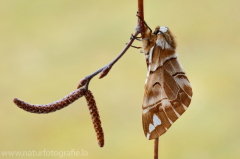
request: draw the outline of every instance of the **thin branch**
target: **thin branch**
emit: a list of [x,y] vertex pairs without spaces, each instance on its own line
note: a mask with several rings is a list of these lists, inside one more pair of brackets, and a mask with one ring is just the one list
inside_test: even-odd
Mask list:
[[[76,99],[70,102],[64,102],[65,100],[64,98],[56,102],[44,105],[36,105],[30,104],[19,99],[15,98],[14,99],[14,103],[20,107],[27,111],[37,113],[46,113],[55,111],[70,104],[74,101],[76,100]],[[85,88],[81,89],[81,93],[83,90],[86,91],[88,90],[89,82],[90,84],[91,79],[101,72],[99,79],[100,79],[106,76],[111,69],[114,64],[122,57],[132,44],[135,39],[136,38],[130,38],[130,40],[122,51],[113,61],[101,68],[89,75],[81,79],[77,87],[79,90],[79,88],[85,86],[83,87]],[[138,23],[135,29],[136,30],[134,34],[133,33],[133,37],[137,37],[138,34],[141,33],[141,36],[144,37],[144,28],[143,19],[144,21],[143,12],[143,0],[138,0],[138,14],[141,19],[138,19]],[[73,94],[71,94],[67,96],[69,100],[70,99],[74,98],[76,96]],[[52,109],[53,106],[55,108],[56,104],[58,109]],[[61,101],[64,103],[59,105],[59,101],[61,103]]]
[[[83,86],[85,86],[84,88],[87,90],[91,79],[95,76],[101,72],[99,79],[100,79],[106,76],[112,67],[124,54],[129,48],[135,39],[136,38],[131,38],[129,42],[127,44],[123,50],[113,61],[89,75],[80,80],[79,84],[78,84],[77,88],[79,88]],[[137,37],[137,36],[140,32],[141,34],[142,39],[144,39],[144,17],[143,4],[143,0],[138,0],[138,16],[139,16],[137,25],[135,29],[136,31],[132,37]]]
[[[110,70],[115,63],[122,57],[129,48],[135,39],[133,38],[132,37],[121,53],[111,62],[105,66],[99,69],[93,73],[85,77],[81,80],[80,81],[77,88],[79,88],[65,97],[60,100],[59,101],[48,104],[42,105],[30,104],[17,98],[14,98],[13,101],[19,108],[21,108],[26,111],[34,113],[40,113],[38,114],[45,113],[49,113],[63,108],[74,102],[76,100],[85,94],[85,91],[87,91],[90,80],[95,76],[101,72],[99,78],[102,78],[107,75]],[[137,31],[134,34],[135,38],[141,32]],[[78,89],[81,87],[84,86],[84,88],[80,89]]]
[[[60,100],[59,101],[48,104],[42,105],[30,104],[17,98],[14,98],[13,102],[19,107],[26,111],[34,113],[40,113],[38,114],[45,113],[49,113],[63,108],[74,102],[76,100],[85,94],[85,90],[86,92],[88,90],[88,86],[92,78],[101,72],[99,78],[102,78],[107,75],[110,70],[115,63],[122,57],[129,48],[135,39],[133,38],[132,37],[121,53],[111,62],[105,66],[99,69],[93,73],[85,77],[81,80],[80,81],[78,85],[78,89],[74,91],[65,97]],[[137,31],[134,34],[135,38],[141,32]],[[84,88],[80,89],[79,88],[81,87],[84,86]]]
[[154,139],[154,159],[158,159],[158,148],[159,138],[155,138],[157,139]]
[[[101,72],[100,77],[99,75],[99,79],[100,79],[106,76],[112,67],[125,53],[129,48],[135,39],[133,38],[130,39],[130,40],[122,51],[113,61],[101,68],[89,75],[80,80],[79,84],[78,84],[77,88],[79,88],[83,86],[84,86],[84,89],[88,90],[88,86],[90,82],[91,79],[95,76]],[[133,34],[133,36],[137,37],[137,35],[141,32],[137,31]]]
[[143,2],[143,0],[138,0],[138,12],[137,12],[139,17],[141,18],[138,18],[138,25],[137,26],[139,29],[140,30],[142,39],[146,38],[145,37],[145,30],[143,20],[144,22],[144,10],[143,5],[144,7]]
[[[18,107],[26,111],[33,113],[38,113],[38,114],[54,112],[54,111],[59,110],[67,106],[75,101],[84,95],[88,103],[89,108],[92,119],[97,136],[100,147],[104,146],[104,136],[103,131],[101,125],[100,116],[99,116],[94,97],[91,92],[88,88],[91,79],[101,72],[99,79],[100,79],[106,76],[109,72],[114,64],[122,57],[132,44],[133,42],[136,38],[130,38],[130,40],[122,51],[113,61],[101,68],[89,75],[80,80],[77,89],[65,97],[58,101],[48,104],[42,105],[30,104],[17,98],[14,98],[13,101]],[[144,37],[144,25],[143,20],[144,22],[143,5],[143,0],[138,0],[138,15],[141,19],[138,18],[138,23],[135,29],[136,30],[132,37],[137,37],[138,34],[141,33],[142,40]],[[83,86],[85,87],[80,89],[80,87],[84,87]]]
[[[143,0],[138,0],[138,10],[137,14],[138,12],[138,18],[139,16],[138,20],[138,24],[136,28],[136,30],[139,30],[141,34],[142,39],[146,38],[145,37],[145,33],[144,20],[144,10],[143,5],[144,7],[143,2],[144,4]],[[148,61],[146,58],[146,62],[148,68]]]
[[[145,32],[144,28],[145,29],[144,25],[145,25],[149,28],[147,24],[144,21],[144,13],[143,4],[143,0],[138,0],[138,18],[139,16],[138,20],[138,24],[136,28],[137,31],[137,29],[141,32],[141,36],[143,40],[145,37]],[[154,159],[158,159],[158,148],[159,138],[156,138],[154,141]],[[146,59],[147,69],[148,67],[148,60]]]

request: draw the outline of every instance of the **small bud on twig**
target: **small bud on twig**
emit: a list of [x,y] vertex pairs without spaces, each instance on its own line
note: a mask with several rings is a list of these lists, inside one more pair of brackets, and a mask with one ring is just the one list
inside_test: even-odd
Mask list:
[[106,76],[110,70],[110,69],[111,68],[107,67],[102,70],[100,75],[99,78],[100,79]]
[[78,89],[86,84],[87,80],[87,78],[85,77],[81,79],[77,87],[77,89]]

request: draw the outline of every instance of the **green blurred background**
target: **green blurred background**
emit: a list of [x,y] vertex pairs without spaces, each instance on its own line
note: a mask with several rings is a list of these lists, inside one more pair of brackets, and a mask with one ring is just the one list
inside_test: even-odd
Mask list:
[[[143,54],[139,54],[139,50],[131,48],[104,79],[94,78],[90,84],[90,88],[93,92],[99,109],[105,136],[105,144],[104,148],[99,148],[85,99],[80,99],[68,107],[54,113],[38,115],[26,112],[20,109],[12,102],[13,97],[17,97],[33,104],[46,104],[60,99],[75,89],[80,79],[108,63],[118,55],[128,41],[135,28],[137,21],[136,13],[137,9],[137,1],[117,0],[33,0],[0,0],[0,126],[0,151],[44,151],[72,151],[88,151],[88,157],[62,157],[66,158],[83,158],[94,159],[153,158],[153,140],[149,141],[145,138],[142,127],[141,106],[147,70]],[[225,0],[221,1],[213,0],[194,1],[186,0],[179,1],[175,0],[145,0],[145,20],[153,28],[157,25],[167,25],[177,37],[178,43],[177,51],[182,65],[191,83],[193,90],[192,102],[189,108],[167,133],[160,137],[160,143],[159,152],[160,158],[169,159],[240,159],[240,114],[239,85],[240,76],[239,72],[240,26],[240,0]],[[140,46],[141,42],[134,42],[135,46]],[[0,158],[8,158],[3,156],[0,153]],[[48,158],[61,158],[57,156]]]

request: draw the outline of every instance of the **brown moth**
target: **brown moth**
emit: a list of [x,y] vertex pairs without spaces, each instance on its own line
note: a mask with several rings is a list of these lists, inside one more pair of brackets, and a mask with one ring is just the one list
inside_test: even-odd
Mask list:
[[148,62],[148,71],[147,78],[145,84],[145,88],[142,107],[142,117],[143,127],[145,135],[149,140],[157,138],[166,132],[171,126],[185,111],[188,107],[191,101],[192,95],[192,89],[189,81],[177,57],[176,51],[176,41],[174,36],[171,32],[167,27],[159,27],[158,25],[153,33],[146,27],[145,30],[145,39],[142,40],[143,46],[143,51]]

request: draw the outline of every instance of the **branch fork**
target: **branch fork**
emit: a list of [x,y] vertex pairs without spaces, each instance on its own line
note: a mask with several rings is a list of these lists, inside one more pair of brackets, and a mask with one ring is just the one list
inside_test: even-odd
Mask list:
[[[109,72],[114,64],[122,57],[132,44],[133,43],[135,39],[140,41],[145,40],[144,38],[145,34],[144,29],[145,29],[144,24],[148,27],[144,20],[143,4],[143,0],[138,0],[138,10],[137,14],[138,20],[137,26],[135,28],[135,33],[131,36],[130,40],[120,54],[112,61],[108,64],[89,75],[85,77],[80,80],[76,90],[72,92],[68,95],[58,101],[48,104],[42,105],[30,104],[17,98],[14,98],[13,101],[18,107],[24,110],[32,113],[36,113],[40,114],[45,113],[50,113],[63,108],[69,105],[84,95],[86,99],[94,127],[97,137],[98,143],[100,147],[103,147],[104,143],[104,135],[99,114],[94,97],[91,91],[88,89],[91,79],[100,73],[99,79],[100,79],[106,76]],[[154,150],[154,159],[158,159],[158,139],[155,139]],[[141,34],[141,40],[137,36],[140,32]]]
[[97,137],[99,146],[103,148],[104,142],[104,136],[100,118],[99,114],[94,97],[91,91],[88,89],[91,79],[100,73],[99,79],[100,79],[106,76],[109,72],[114,64],[122,57],[132,44],[135,38],[141,32],[137,30],[133,35],[132,33],[132,37],[125,47],[119,55],[112,61],[108,64],[89,75],[81,79],[78,85],[76,90],[72,92],[63,98],[55,102],[43,105],[31,104],[17,98],[14,98],[13,101],[18,107],[26,111],[33,113],[41,114],[54,112],[63,108],[69,105],[78,99],[83,96],[85,96],[86,100],[87,100],[88,106],[92,120]]

